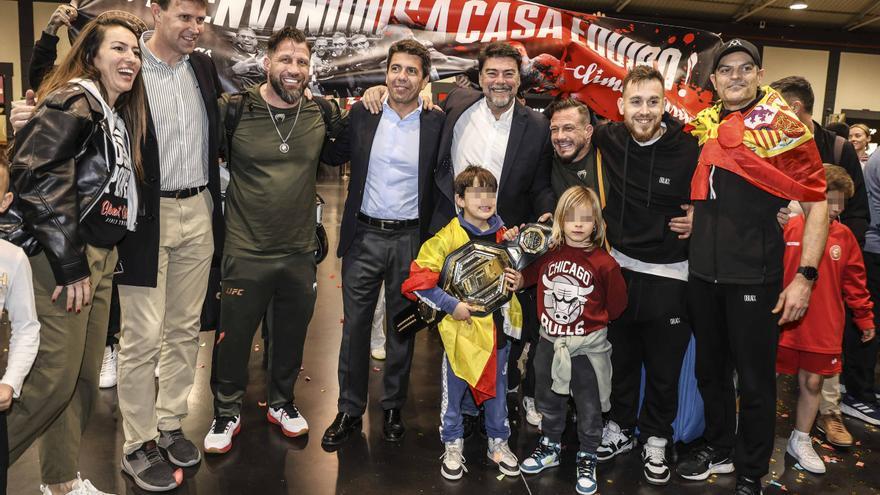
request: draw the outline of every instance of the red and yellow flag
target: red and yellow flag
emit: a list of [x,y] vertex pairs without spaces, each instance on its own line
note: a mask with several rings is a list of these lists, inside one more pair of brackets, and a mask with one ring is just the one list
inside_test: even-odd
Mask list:
[[755,106],[745,112],[734,112],[721,119],[722,106],[720,102],[700,112],[697,116],[684,130],[697,137],[702,148],[697,168],[692,179],[691,198],[695,200],[706,200],[709,195],[709,181],[712,167],[718,167],[734,173],[760,189],[784,199],[809,202],[824,200],[826,187],[822,161],[811,132],[797,117],[784,100],[775,90],[768,86],[762,88],[764,95]]

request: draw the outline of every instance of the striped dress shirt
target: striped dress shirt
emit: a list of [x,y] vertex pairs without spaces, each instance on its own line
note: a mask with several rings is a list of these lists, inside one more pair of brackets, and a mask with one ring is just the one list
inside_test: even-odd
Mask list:
[[145,44],[153,36],[153,31],[143,32],[140,42],[143,60],[143,77],[159,148],[160,188],[164,191],[173,191],[207,185],[208,179],[209,143],[209,124],[205,107],[194,71],[188,61],[189,57],[185,56],[172,67],[156,57]]

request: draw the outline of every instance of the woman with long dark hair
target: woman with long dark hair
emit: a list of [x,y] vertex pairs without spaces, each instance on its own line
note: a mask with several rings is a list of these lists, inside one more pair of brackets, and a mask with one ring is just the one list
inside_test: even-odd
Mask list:
[[14,405],[8,418],[10,437],[10,459],[12,463],[39,437],[43,494],[102,494],[87,480],[81,479],[77,470],[81,437],[95,403],[108,320],[112,278],[117,261],[115,247],[129,231],[135,230],[138,210],[138,178],[141,174],[141,148],[146,130],[145,93],[140,74],[139,29],[122,17],[102,16],[86,25],[65,58],[40,86],[36,114],[16,135],[11,172],[15,200],[12,214],[20,219],[22,228],[10,237],[28,252],[33,270],[36,307],[41,327],[41,339],[35,366],[23,385],[20,401]]

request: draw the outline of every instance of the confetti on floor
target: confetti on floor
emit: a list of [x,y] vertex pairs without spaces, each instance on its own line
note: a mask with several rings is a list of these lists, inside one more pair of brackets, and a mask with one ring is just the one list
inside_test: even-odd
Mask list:
[[863,468],[864,466],[864,462],[860,461],[859,461],[855,463],[856,467]]
[[267,406],[267,402],[263,401],[258,401],[258,406],[261,407],[265,407]]

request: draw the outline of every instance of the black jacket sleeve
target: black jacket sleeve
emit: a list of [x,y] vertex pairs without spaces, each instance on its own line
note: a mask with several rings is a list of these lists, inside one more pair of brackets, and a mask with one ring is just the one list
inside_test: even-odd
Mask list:
[[328,120],[328,127],[320,158],[320,162],[330,165],[336,166],[344,164],[350,160],[350,132],[349,113],[341,110],[335,100],[329,100],[330,112]]
[[534,180],[531,185],[529,195],[532,199],[532,204],[535,220],[546,212],[554,213],[556,202],[556,198],[551,185],[551,171],[553,155],[553,148],[547,131],[542,147],[539,161],[536,165],[537,169]]
[[57,45],[59,41],[59,37],[49,34],[44,31],[34,47],[28,73],[28,79],[30,88],[36,91],[40,86],[46,75],[53,69],[57,56]]
[[869,214],[868,201],[862,168],[856,152],[851,143],[846,142],[841,153],[840,165],[847,171],[854,184],[854,195],[846,203],[846,207],[841,216],[841,220],[854,234],[860,246],[864,245],[866,231],[869,224]]
[[64,99],[49,100],[39,107],[35,115],[16,135],[16,145],[11,167],[12,182],[18,196],[15,203],[22,215],[26,229],[31,232],[45,252],[58,285],[66,285],[89,276],[90,272],[85,252],[85,245],[79,235],[79,212],[76,157],[96,127],[92,120],[90,106],[84,93]]

